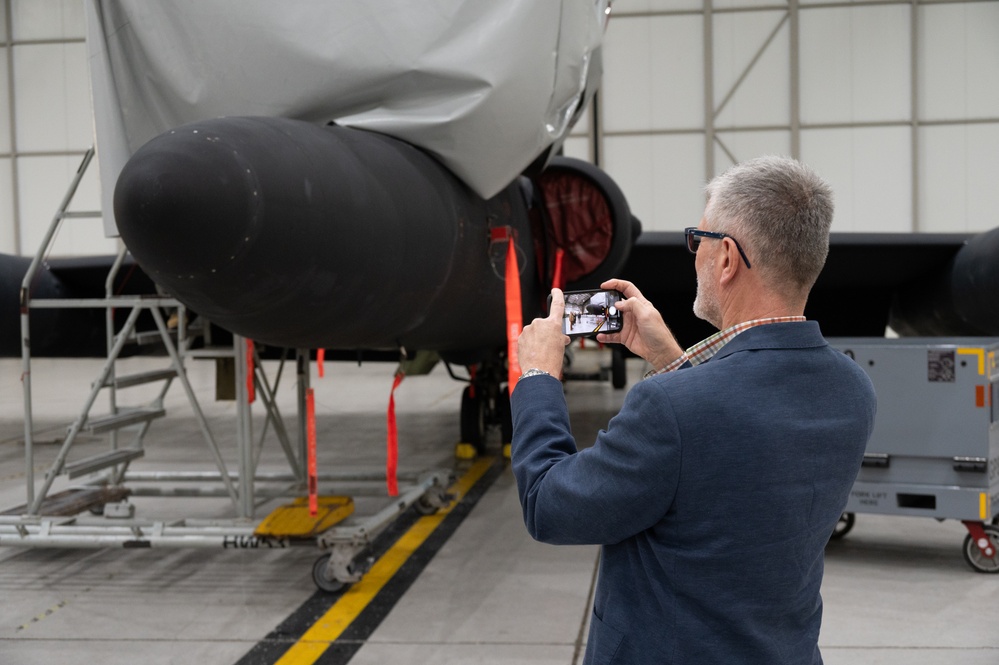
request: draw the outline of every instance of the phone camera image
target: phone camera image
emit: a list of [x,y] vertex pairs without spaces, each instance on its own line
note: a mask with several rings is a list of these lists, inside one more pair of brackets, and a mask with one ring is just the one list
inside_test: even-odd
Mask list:
[[623,316],[615,304],[624,298],[619,291],[607,290],[592,291],[570,292],[565,294],[565,311],[563,317],[563,331],[566,335],[573,336],[595,335],[599,333],[616,333],[622,330]]

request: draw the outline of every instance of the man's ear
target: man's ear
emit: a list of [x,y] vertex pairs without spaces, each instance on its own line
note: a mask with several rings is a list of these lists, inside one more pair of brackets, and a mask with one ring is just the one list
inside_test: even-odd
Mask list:
[[719,266],[720,271],[719,278],[720,283],[724,284],[731,281],[742,267],[741,256],[735,244],[731,239],[726,237],[722,239],[722,244],[723,250],[720,257]]

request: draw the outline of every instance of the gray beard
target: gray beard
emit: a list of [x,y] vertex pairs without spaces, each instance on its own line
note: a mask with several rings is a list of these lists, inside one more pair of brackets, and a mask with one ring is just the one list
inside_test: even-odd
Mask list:
[[721,324],[720,309],[716,294],[709,292],[703,287],[700,279],[698,277],[697,284],[697,292],[693,306],[693,312],[698,318],[710,323],[720,330]]

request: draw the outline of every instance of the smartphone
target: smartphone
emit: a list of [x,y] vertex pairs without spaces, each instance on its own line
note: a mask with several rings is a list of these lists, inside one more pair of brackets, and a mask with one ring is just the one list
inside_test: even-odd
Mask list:
[[[562,321],[562,332],[570,337],[593,336],[599,333],[620,333],[623,326],[623,314],[616,308],[616,303],[625,298],[618,290],[593,290],[565,292],[565,309]],[[551,296],[548,300],[549,312],[551,305]]]

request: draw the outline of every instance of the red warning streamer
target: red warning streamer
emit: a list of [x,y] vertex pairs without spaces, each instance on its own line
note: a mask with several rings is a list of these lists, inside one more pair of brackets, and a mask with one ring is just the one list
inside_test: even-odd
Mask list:
[[508,247],[506,260],[505,281],[505,290],[508,354],[508,394],[512,394],[521,373],[518,357],[517,344],[522,328],[522,314],[520,280],[516,254],[515,239],[511,228],[507,236]]
[[307,448],[308,501],[310,515],[314,517],[318,512],[318,481],[316,447],[316,434],[314,389],[310,387],[306,391]]
[[398,371],[395,376],[389,399],[387,415],[387,450],[386,473],[387,491],[389,496],[398,496],[397,476],[398,454],[398,435],[395,408],[394,392],[403,381],[405,374]]
[[565,253],[564,249],[560,248],[557,248],[555,253],[554,276],[553,274],[552,287],[555,288],[564,289],[563,278],[563,265]]
[[319,378],[324,378],[324,369],[325,349],[321,348],[318,349],[316,354],[318,374]]

